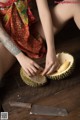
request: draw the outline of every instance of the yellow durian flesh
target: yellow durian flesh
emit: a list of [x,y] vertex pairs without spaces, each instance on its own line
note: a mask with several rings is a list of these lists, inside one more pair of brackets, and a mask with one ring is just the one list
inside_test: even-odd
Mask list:
[[46,82],[47,84],[47,80],[46,77],[38,74],[35,76],[29,77],[23,69],[22,66],[20,70],[20,75],[23,81],[24,82],[28,85],[34,87],[36,87],[44,85]]
[[57,56],[58,60],[60,64],[60,66],[56,72],[52,73],[53,74],[46,76],[49,78],[53,80],[59,80],[64,78],[68,76],[72,73],[74,66],[74,58],[71,54],[63,52],[62,53],[58,53]]
[[59,73],[65,71],[68,67],[70,63],[70,62],[66,60],[59,68],[57,71]]

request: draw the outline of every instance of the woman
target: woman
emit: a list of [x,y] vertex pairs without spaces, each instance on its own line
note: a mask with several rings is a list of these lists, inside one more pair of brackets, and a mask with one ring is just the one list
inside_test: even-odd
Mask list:
[[[58,65],[57,58],[56,60],[56,55],[54,41],[54,35],[57,31],[61,29],[64,24],[70,19],[73,18],[78,28],[80,29],[80,7],[79,0],[73,0],[77,3],[73,5],[72,1],[70,4],[58,4],[54,7],[51,6],[50,8],[48,5],[48,1],[46,0],[0,0],[0,21],[1,19],[0,28],[0,42],[1,40],[0,47],[0,79],[2,79],[3,75],[7,72],[16,60],[17,59],[18,60],[20,64],[29,76],[35,75],[36,74],[38,70],[42,70],[42,75],[45,75],[50,74],[54,71],[55,71]],[[29,3],[33,1],[34,2],[35,1],[37,6],[40,20],[36,20],[36,14],[34,17],[33,12],[30,8]],[[36,62],[34,60],[35,58],[39,59],[37,58],[41,59],[45,57],[45,53],[46,55],[45,65],[44,69]],[[44,38],[46,41],[46,46],[43,40]],[[46,47],[47,45],[47,50],[46,52]],[[34,28],[35,26],[35,30],[34,32]],[[39,35],[37,34],[38,32],[39,34]],[[6,61],[5,59],[6,57]]]

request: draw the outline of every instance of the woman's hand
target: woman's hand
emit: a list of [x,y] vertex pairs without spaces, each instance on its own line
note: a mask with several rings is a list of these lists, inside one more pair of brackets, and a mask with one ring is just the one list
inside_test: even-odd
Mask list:
[[42,75],[48,75],[56,71],[58,67],[59,66],[58,61],[56,57],[56,53],[53,51],[48,51],[46,56],[46,60],[45,67],[42,73]]
[[16,57],[22,67],[28,75],[28,76],[32,76],[36,75],[38,71],[42,70],[42,69],[38,64],[28,57],[26,56],[21,52],[22,53],[19,53]]

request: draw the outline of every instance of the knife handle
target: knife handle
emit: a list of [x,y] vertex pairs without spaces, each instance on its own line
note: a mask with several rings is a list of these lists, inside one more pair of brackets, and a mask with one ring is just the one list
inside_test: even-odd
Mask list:
[[17,107],[26,108],[30,109],[32,107],[31,103],[27,103],[19,102],[9,102],[9,105],[12,107]]

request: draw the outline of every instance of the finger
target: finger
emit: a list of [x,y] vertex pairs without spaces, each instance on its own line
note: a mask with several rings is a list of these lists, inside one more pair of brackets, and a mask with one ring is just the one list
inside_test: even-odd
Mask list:
[[54,72],[56,67],[54,64],[46,74],[48,75]]
[[49,71],[48,70],[47,74],[50,74],[56,71],[58,67],[58,63],[56,61],[55,64],[53,64]]
[[45,75],[48,71],[52,65],[53,64],[50,65],[46,67],[45,68],[43,72],[42,71],[42,75]]
[[42,76],[46,74],[49,68],[45,68],[41,75],[42,75]]
[[41,74],[42,70],[43,69],[39,69],[39,70],[32,66],[31,68],[34,72],[34,75],[39,74]]
[[34,67],[36,66],[31,66],[31,69],[35,72],[33,73],[37,73],[38,69],[36,68]]
[[35,75],[35,72],[32,70],[34,69],[28,68],[29,71],[32,77],[33,76]]
[[26,74],[29,76],[31,76],[31,74],[29,70],[25,69]]

